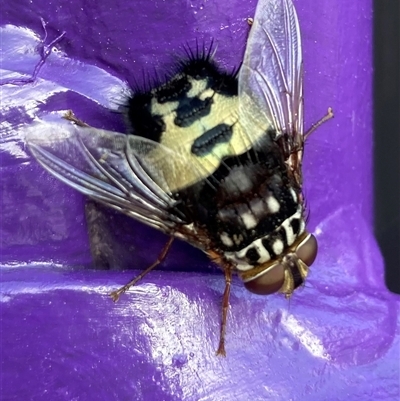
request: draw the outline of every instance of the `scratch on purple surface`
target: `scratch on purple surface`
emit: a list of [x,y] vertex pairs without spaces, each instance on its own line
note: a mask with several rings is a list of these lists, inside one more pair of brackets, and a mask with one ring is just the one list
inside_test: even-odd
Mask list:
[[66,33],[65,31],[63,32],[48,44],[46,44],[47,38],[46,22],[41,17],[41,22],[43,27],[44,33],[44,37],[37,46],[37,52],[40,58],[34,69],[31,77],[22,78],[18,79],[8,79],[0,80],[0,85],[7,85],[5,84],[14,85],[22,85],[35,82],[40,71],[46,60],[53,50],[53,47],[62,40]]

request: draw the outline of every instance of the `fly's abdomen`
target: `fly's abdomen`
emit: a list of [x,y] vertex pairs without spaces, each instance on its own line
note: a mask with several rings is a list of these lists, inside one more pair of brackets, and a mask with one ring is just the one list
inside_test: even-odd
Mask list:
[[273,141],[266,141],[258,150],[254,148],[242,155],[226,158],[214,174],[186,191],[184,196],[193,199],[186,214],[192,216],[193,223],[205,228],[209,234],[213,247],[231,261],[249,267],[273,259],[282,253],[304,229],[303,208],[299,195],[300,191],[288,174],[277,144]]

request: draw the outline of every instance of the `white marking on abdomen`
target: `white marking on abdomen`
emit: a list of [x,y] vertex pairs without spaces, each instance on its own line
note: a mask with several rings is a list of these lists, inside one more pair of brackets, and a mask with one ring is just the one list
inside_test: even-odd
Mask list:
[[250,270],[254,268],[254,266],[249,264],[246,260],[240,259],[237,257],[237,253],[235,252],[227,252],[223,255],[234,264],[238,270],[242,271],[246,271]]
[[[252,248],[256,249],[259,255],[259,259],[257,260],[257,264],[262,264],[271,260],[271,256],[267,249],[263,246],[262,241],[264,239],[268,240],[270,238],[270,234],[269,234],[254,241],[244,248],[236,252],[227,252],[224,254],[227,259],[233,262],[238,270],[243,271],[247,271],[253,269],[255,266],[248,263],[246,256],[247,251]],[[294,234],[290,223],[293,218],[300,218],[300,230],[299,235],[303,232],[305,225],[302,215],[302,208],[299,206],[296,213],[284,221],[274,232],[278,232],[281,227],[285,230],[288,243],[288,246],[292,245],[298,236]],[[278,238],[272,243],[272,249],[277,257],[277,261],[284,250],[284,242]],[[227,233],[221,233],[221,241],[225,243],[223,239],[223,236],[232,241],[233,240],[237,246],[240,242],[235,234],[231,239]],[[250,215],[248,212],[241,215],[244,222],[243,215]]]
[[300,224],[299,235],[303,233],[305,229],[305,223],[303,219],[300,219]]
[[232,240],[226,232],[224,232],[220,235],[220,239],[223,244],[229,247],[232,247],[234,244],[233,240]]
[[245,212],[247,213],[242,213],[240,216],[244,224],[246,229],[249,230],[256,227],[258,223],[254,215],[250,212]]
[[291,194],[294,201],[295,202],[297,203],[298,202],[297,195],[293,188],[290,188],[289,190]]
[[262,238],[259,239],[254,242],[254,243],[258,252],[260,256],[259,260],[258,258],[258,263],[261,264],[266,262],[270,260],[271,259],[271,255],[269,253],[265,248],[262,243]]
[[283,244],[282,240],[278,239],[276,239],[272,245],[272,248],[275,254],[275,255],[279,255],[283,252],[284,248],[284,244]]
[[293,217],[289,219],[286,219],[281,225],[285,231],[286,235],[287,242],[288,246],[292,245],[295,240],[296,236],[294,235],[292,227],[290,223]]
[[246,256],[247,251],[252,248],[256,249],[259,255],[259,258],[257,262],[259,264],[265,263],[271,259],[271,257],[269,253],[262,244],[262,237],[251,243],[251,244],[237,252],[226,252],[225,257],[235,263],[238,270],[245,271],[249,270],[255,266],[249,265]]
[[266,199],[266,203],[269,210],[269,212],[273,214],[278,212],[280,209],[280,205],[276,198],[272,196],[268,196]]

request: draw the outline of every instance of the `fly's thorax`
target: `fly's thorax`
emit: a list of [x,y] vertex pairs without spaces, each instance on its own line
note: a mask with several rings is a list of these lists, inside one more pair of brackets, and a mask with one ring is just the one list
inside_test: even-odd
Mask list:
[[[238,119],[239,111],[238,83],[236,77],[222,72],[209,60],[192,60],[181,66],[182,70],[169,81],[146,93],[137,92],[128,101],[127,116],[133,134],[147,138],[163,146],[153,146],[146,154],[145,161],[155,171],[162,172],[163,176],[158,183],[167,192],[175,192],[193,185],[215,173],[223,159],[245,153],[253,147],[255,142],[265,134],[268,127],[254,127],[251,137],[245,133],[245,128]],[[172,151],[169,156],[165,149]]]

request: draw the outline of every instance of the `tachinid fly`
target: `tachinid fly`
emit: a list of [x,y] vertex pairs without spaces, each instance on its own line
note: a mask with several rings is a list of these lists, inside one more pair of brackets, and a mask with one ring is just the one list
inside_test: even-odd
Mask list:
[[[169,235],[170,239],[156,262],[133,281],[111,294],[114,300],[165,258],[173,238],[182,239],[207,253],[224,271],[226,284],[223,300],[221,333],[217,354],[225,355],[224,339],[232,273],[237,273],[249,291],[259,294],[268,294],[279,291],[288,296],[303,283],[317,254],[317,239],[306,230],[306,213],[302,189],[302,159],[304,142],[309,133],[303,134],[302,55],[298,19],[291,0],[259,0],[243,61],[239,73],[229,74],[221,71],[208,51],[189,52],[188,60],[180,63],[177,73],[168,81],[147,92],[134,90],[126,105],[125,113],[129,126],[128,134],[99,130],[81,123],[72,114],[67,117],[76,123],[34,125],[27,137],[30,150],[43,167],[62,181],[88,196]],[[329,112],[322,122],[333,115]]]

